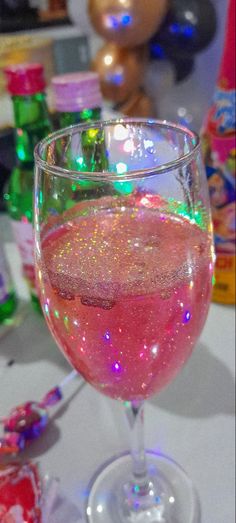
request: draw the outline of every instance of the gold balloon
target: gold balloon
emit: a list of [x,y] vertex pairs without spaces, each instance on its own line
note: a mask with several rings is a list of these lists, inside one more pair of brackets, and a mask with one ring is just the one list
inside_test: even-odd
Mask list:
[[148,95],[141,89],[139,89],[131,95],[131,97],[117,108],[120,112],[127,116],[134,117],[141,117],[145,118],[150,117],[154,117],[156,116],[154,107],[152,101]]
[[88,10],[92,24],[97,32],[99,34],[107,40],[115,42],[124,47],[133,47],[147,42],[150,38],[159,28],[167,13],[169,5],[169,0],[89,0]]
[[107,43],[99,50],[92,64],[92,68],[99,74],[102,93],[104,97],[117,103],[122,102],[130,97],[131,94],[139,87],[142,82],[144,75],[147,56],[147,49],[144,47],[140,47],[132,49],[121,48],[113,43]]

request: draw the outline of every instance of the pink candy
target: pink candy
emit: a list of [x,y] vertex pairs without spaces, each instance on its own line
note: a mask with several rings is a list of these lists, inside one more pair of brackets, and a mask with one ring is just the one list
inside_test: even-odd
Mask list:
[[39,402],[30,401],[16,407],[10,412],[10,415],[2,420],[4,432],[4,437],[0,438],[0,454],[16,454],[24,450],[25,446],[33,440],[39,437],[45,429],[49,421],[49,417],[47,408],[57,404],[62,398],[62,393],[60,387],[55,387],[47,393],[43,399]]

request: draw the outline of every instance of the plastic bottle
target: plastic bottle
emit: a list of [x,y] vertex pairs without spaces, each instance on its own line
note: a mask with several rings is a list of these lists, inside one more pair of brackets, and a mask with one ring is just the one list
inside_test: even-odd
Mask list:
[[50,132],[52,128],[46,103],[45,84],[42,64],[30,64],[13,65],[5,69],[8,91],[12,97],[13,106],[15,121],[15,130],[16,166],[13,170],[10,179],[8,190],[5,196],[7,200],[8,209],[11,219],[13,233],[21,255],[23,269],[23,273],[27,281],[33,303],[36,309],[40,310],[35,284],[34,255],[33,228],[32,224],[33,218],[33,194],[34,172],[34,159],[33,155],[35,145]]
[[216,255],[215,276],[215,283],[212,300],[226,304],[235,304],[235,180],[236,176],[235,167],[236,148],[235,93],[235,0],[230,0],[226,27],[224,48],[216,87],[212,104],[208,112],[202,131],[202,141],[210,194],[214,231]]

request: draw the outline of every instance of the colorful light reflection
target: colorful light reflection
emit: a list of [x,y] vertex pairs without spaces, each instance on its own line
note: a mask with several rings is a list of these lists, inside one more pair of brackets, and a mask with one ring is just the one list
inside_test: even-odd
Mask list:
[[191,319],[191,315],[190,311],[186,311],[184,315],[184,323],[188,323]]
[[122,372],[122,367],[118,361],[117,361],[113,363],[112,367],[112,371],[113,373],[117,373],[118,374]]

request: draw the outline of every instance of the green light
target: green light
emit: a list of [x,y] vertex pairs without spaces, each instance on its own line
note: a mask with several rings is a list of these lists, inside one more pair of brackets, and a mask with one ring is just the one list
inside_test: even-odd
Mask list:
[[66,316],[64,316],[64,320],[63,318],[64,324],[66,329],[68,330],[68,328],[69,318]]
[[75,192],[77,188],[77,184],[73,183],[71,186],[72,191]]
[[212,277],[212,285],[214,286],[216,282],[216,279],[214,274]]
[[134,491],[135,493],[139,493],[140,491],[140,487],[137,485],[134,486]]
[[76,159],[76,163],[80,165],[81,167],[83,164],[83,157],[79,157]]
[[43,194],[41,190],[39,193],[39,203],[42,204],[43,202]]
[[134,187],[132,182],[114,182],[114,187],[117,191],[118,192],[125,195],[131,194],[133,191]]
[[203,230],[206,230],[207,226],[207,214],[205,209],[203,206],[201,201],[194,203],[194,209],[190,208],[190,206],[185,202],[180,202],[172,198],[168,198],[168,211],[174,214],[177,214],[185,217],[192,221],[197,225]]
[[4,200],[8,201],[10,199],[10,195],[7,193],[5,193],[3,197],[4,197]]
[[60,316],[58,310],[55,310],[54,312],[54,316],[58,319]]
[[26,156],[25,152],[24,147],[20,146],[18,146],[17,151],[18,158],[23,161],[26,159]]
[[93,110],[91,109],[83,109],[85,110],[81,111],[81,119],[84,120],[88,120],[92,118]]

